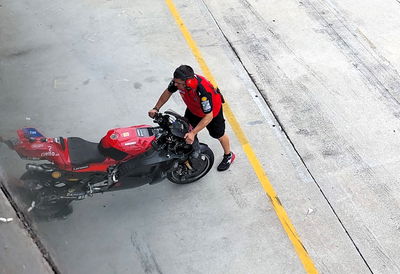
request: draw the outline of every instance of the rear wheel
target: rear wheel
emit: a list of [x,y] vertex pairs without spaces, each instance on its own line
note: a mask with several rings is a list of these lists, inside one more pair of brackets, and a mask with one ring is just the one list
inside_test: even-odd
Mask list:
[[40,217],[56,217],[62,214],[62,212],[68,212],[68,205],[72,202],[69,200],[59,198],[59,193],[67,186],[62,186],[56,187],[56,182],[52,182],[51,178],[47,178],[46,174],[35,172],[28,171],[22,175],[20,179],[23,184],[20,194],[22,200],[28,207],[32,207],[32,211],[35,216]]
[[214,161],[214,155],[212,151],[208,146],[204,144],[200,144],[200,153],[198,157],[190,159],[186,162],[179,164],[177,168],[170,172],[167,177],[172,182],[178,184],[186,184],[194,182],[198,180],[207,174],[210,170],[213,165]]

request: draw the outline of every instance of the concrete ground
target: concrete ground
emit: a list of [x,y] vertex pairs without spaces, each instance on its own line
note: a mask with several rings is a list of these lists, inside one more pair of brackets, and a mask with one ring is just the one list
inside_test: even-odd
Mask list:
[[[284,229],[254,170],[246,149],[250,146],[276,192],[313,264],[320,273],[400,273],[399,169],[400,95],[399,69],[400,65],[400,2],[371,0],[350,2],[341,0],[262,1],[254,0],[175,0],[175,5],[224,95],[248,141],[244,147],[237,135],[237,126],[229,125],[227,129],[237,159],[229,171],[219,174],[215,168],[200,182],[185,186],[165,183],[96,196],[73,204],[73,213],[63,218],[32,222],[32,228],[61,273],[305,273],[304,260],[296,251],[293,242]],[[0,136],[11,137],[18,127],[35,127],[48,136],[78,136],[97,142],[110,128],[151,122],[146,113],[153,106],[171,78],[173,70],[181,64],[191,64],[199,74],[205,73],[185,39],[167,5],[171,1],[83,0],[60,1],[56,0],[18,1],[2,0],[0,7]],[[0,146],[0,164],[7,178],[19,178],[26,164],[4,146]],[[222,153],[219,143],[202,131],[199,138],[211,146],[219,163]],[[20,257],[5,257],[1,252],[0,261],[12,269],[21,265]],[[183,113],[184,107],[179,96],[174,96],[166,107]],[[18,231],[18,217],[15,223],[0,224],[1,228]],[[41,264],[38,250],[30,265]],[[1,245],[8,245],[9,237],[2,238]]]
[[0,255],[0,273],[17,273],[21,274],[42,273],[44,274],[51,273],[55,272],[43,256],[47,256],[45,252],[41,252],[37,244],[28,232],[29,231],[16,213],[16,212],[7,199],[2,190],[0,190]]

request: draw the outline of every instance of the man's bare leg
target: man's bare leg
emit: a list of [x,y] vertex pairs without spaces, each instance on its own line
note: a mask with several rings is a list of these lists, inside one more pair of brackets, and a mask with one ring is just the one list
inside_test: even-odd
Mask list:
[[224,151],[224,155],[225,153],[226,155],[230,153],[231,152],[230,147],[229,137],[225,134],[221,137],[217,139],[219,140]]

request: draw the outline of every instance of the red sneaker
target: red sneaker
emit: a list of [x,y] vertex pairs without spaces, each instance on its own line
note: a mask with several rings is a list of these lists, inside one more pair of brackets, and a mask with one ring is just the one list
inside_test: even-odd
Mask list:
[[235,154],[232,152],[231,151],[228,155],[224,154],[223,159],[219,165],[218,164],[217,170],[220,171],[224,171],[228,169],[233,162],[235,158]]

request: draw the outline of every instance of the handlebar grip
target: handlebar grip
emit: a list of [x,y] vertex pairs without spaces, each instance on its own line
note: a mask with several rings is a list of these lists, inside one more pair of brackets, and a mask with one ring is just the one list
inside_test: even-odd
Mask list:
[[158,112],[156,113],[155,113],[153,117],[152,116],[153,122],[157,123],[161,120],[159,119],[162,118],[162,114]]

